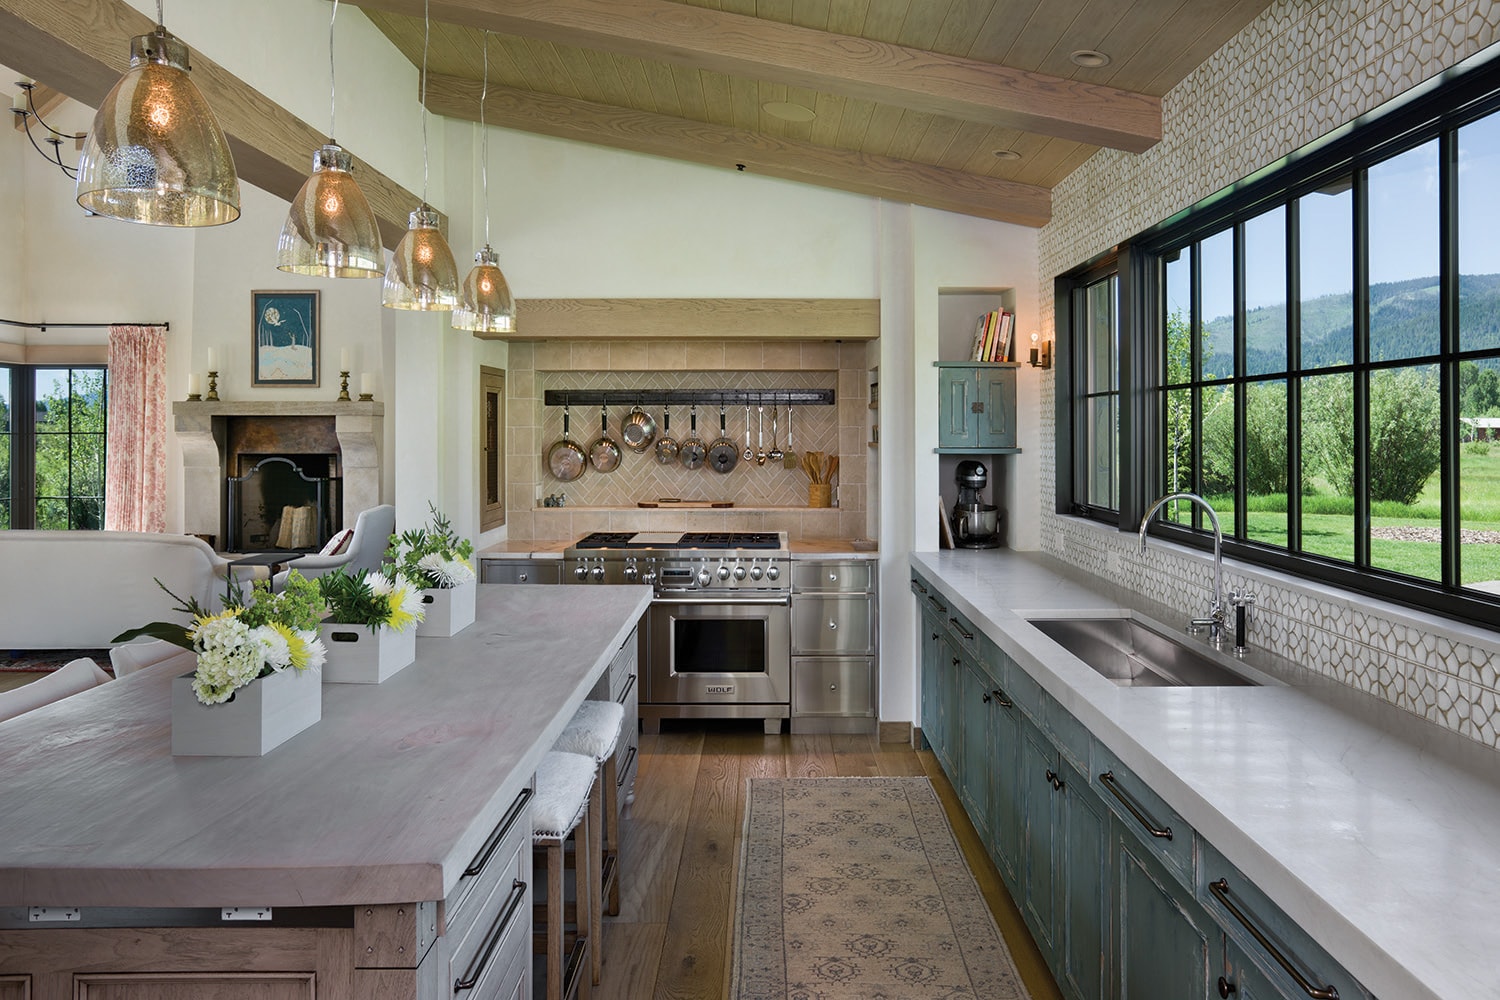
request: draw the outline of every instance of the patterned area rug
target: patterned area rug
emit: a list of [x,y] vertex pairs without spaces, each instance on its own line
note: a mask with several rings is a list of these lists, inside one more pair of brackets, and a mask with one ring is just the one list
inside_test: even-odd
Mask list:
[[1030,1000],[959,848],[931,784],[925,777],[749,779],[731,998],[739,1000]]
[[0,672],[49,672],[63,666],[72,660],[81,657],[91,657],[99,666],[107,671],[111,669],[108,649],[76,649],[72,650],[0,651]]

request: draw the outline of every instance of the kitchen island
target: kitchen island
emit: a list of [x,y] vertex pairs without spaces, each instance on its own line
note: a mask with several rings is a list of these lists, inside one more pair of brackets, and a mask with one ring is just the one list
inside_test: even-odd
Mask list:
[[0,724],[0,997],[132,997],[144,983],[151,996],[294,997],[451,997],[457,967],[474,957],[488,927],[477,916],[505,902],[530,866],[528,821],[522,823],[535,766],[633,633],[650,600],[649,587],[594,587],[582,614],[563,590],[485,585],[479,588],[477,622],[451,639],[419,639],[417,662],[379,685],[324,685],[322,721],[260,758],[173,757],[170,751],[170,681],[193,666],[188,654]]
[[[1021,704],[1020,692],[1041,690],[1048,725],[1093,764],[1077,791],[1117,814],[1113,852],[1114,892],[1128,892],[1126,855],[1152,852],[1180,860],[1177,889],[1166,866],[1145,865],[1177,901],[1156,910],[1176,918],[1192,909],[1227,927],[1223,954],[1210,949],[1209,984],[1219,975],[1258,974],[1237,960],[1257,948],[1213,891],[1227,872],[1233,893],[1264,894],[1247,921],[1285,914],[1278,950],[1297,956],[1300,940],[1323,950],[1378,998],[1500,998],[1493,971],[1495,898],[1500,892],[1500,754],[1335,681],[1253,649],[1243,662],[1266,682],[1256,686],[1122,687],[1107,680],[1038,629],[1029,620],[1132,615],[1154,621],[1182,639],[1183,615],[1098,583],[1043,555],[1001,551],[917,553],[910,556],[919,608],[933,600],[995,648],[1014,682],[1005,689]],[[1131,774],[1141,790],[1128,807],[1101,777],[1111,767],[1117,780]],[[1149,936],[1160,929],[1138,921],[1116,928],[1116,934]],[[1245,995],[1304,996],[1289,986],[1281,991],[1247,989]],[[924,697],[922,725],[941,724]],[[1138,839],[1144,816],[1163,828]],[[1120,961],[1165,960],[1166,955],[1125,955]],[[1267,978],[1278,973],[1268,959],[1256,958]],[[1220,996],[1235,985],[1221,978]],[[1353,986],[1342,997],[1366,995]]]

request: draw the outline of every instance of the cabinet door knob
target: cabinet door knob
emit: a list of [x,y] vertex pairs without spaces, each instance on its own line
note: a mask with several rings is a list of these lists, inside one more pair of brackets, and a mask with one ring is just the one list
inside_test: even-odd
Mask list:
[[837,683],[830,683],[830,691],[837,691]]
[[1217,990],[1219,997],[1225,1000],[1238,992],[1235,984],[1229,981],[1221,975],[1218,979]]
[[518,575],[519,581],[523,583],[527,582],[528,578],[528,574],[523,572]]
[[828,574],[829,582],[837,582],[838,578],[836,573],[831,572]]
[[837,630],[838,626],[836,620],[830,620],[827,627],[831,630]]

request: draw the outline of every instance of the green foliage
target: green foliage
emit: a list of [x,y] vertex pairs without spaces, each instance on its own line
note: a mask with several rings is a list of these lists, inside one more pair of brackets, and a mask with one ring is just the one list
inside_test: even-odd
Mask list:
[[1477,440],[1463,443],[1462,448],[1463,453],[1467,455],[1478,456],[1487,456],[1490,452],[1490,445],[1489,441],[1481,440]]
[[99,529],[103,527],[104,453],[107,412],[106,399],[106,372],[101,369],[71,369],[71,393],[66,379],[38,397],[35,430],[36,527],[40,529]]
[[[1168,391],[1165,402],[1165,452],[1163,459],[1169,482],[1168,487],[1175,490],[1191,488],[1192,482],[1192,418],[1190,393],[1182,391]],[[1165,353],[1165,385],[1179,385],[1191,381],[1191,331],[1180,310],[1176,310],[1167,319]]]
[[[1246,488],[1248,494],[1285,493],[1288,459],[1286,426],[1287,404],[1285,383],[1252,383],[1246,386]],[[1209,493],[1233,494],[1235,483],[1234,454],[1235,416],[1232,393],[1228,388],[1220,390],[1204,389],[1203,450],[1203,489]]]
[[[1414,502],[1440,463],[1440,421],[1437,373],[1416,367],[1375,371],[1370,375],[1370,499],[1408,505]],[[1340,496],[1352,496],[1354,460],[1352,375],[1340,375],[1310,380],[1303,398],[1305,454],[1311,473],[1327,481]]]
[[373,590],[365,578],[365,574],[353,575],[347,573],[341,566],[318,578],[317,583],[329,611],[328,620],[344,624],[368,626],[372,632],[387,621],[390,610],[388,601]]
[[283,589],[278,593],[271,593],[271,580],[258,580],[253,583],[252,600],[247,604],[233,603],[226,597],[225,608],[243,608],[240,617],[251,628],[276,622],[301,631],[316,630],[326,610],[320,589],[317,583],[304,577],[294,568],[289,570]]
[[1487,361],[1484,366],[1472,361],[1464,361],[1459,364],[1460,415],[1467,417],[1493,416],[1500,415],[1500,374],[1493,366],[1493,362]]
[[385,555],[386,563],[383,570],[388,579],[394,579],[399,572],[424,587],[448,587],[454,584],[420,564],[427,556],[436,556],[445,561],[467,563],[474,551],[472,542],[457,535],[452,529],[449,519],[429,501],[430,516],[427,525],[417,529],[391,535]]

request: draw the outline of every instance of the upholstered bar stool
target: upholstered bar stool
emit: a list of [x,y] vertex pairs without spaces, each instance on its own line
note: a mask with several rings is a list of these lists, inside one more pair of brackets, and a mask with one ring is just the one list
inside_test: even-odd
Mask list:
[[[534,868],[545,868],[547,880],[545,909],[546,1000],[560,1000],[569,994],[569,970],[574,970],[579,1000],[587,1000],[591,993],[592,969],[583,965],[587,952],[597,950],[600,940],[588,931],[599,906],[598,796],[594,794],[597,766],[592,757],[554,751],[546,754],[536,772],[536,795],[532,803]],[[575,877],[575,943],[571,952],[566,952],[566,840],[574,837]]]
[[591,916],[590,933],[593,937],[592,958],[593,982],[599,983],[602,966],[602,911],[616,916],[619,911],[619,889],[618,862],[619,842],[615,753],[624,716],[624,707],[612,701],[586,700],[579,708],[555,743],[553,750],[581,755],[594,760],[597,772],[590,815],[603,815],[597,838],[602,840],[602,849],[594,859],[600,870],[600,894],[608,885],[608,902],[602,900]]

